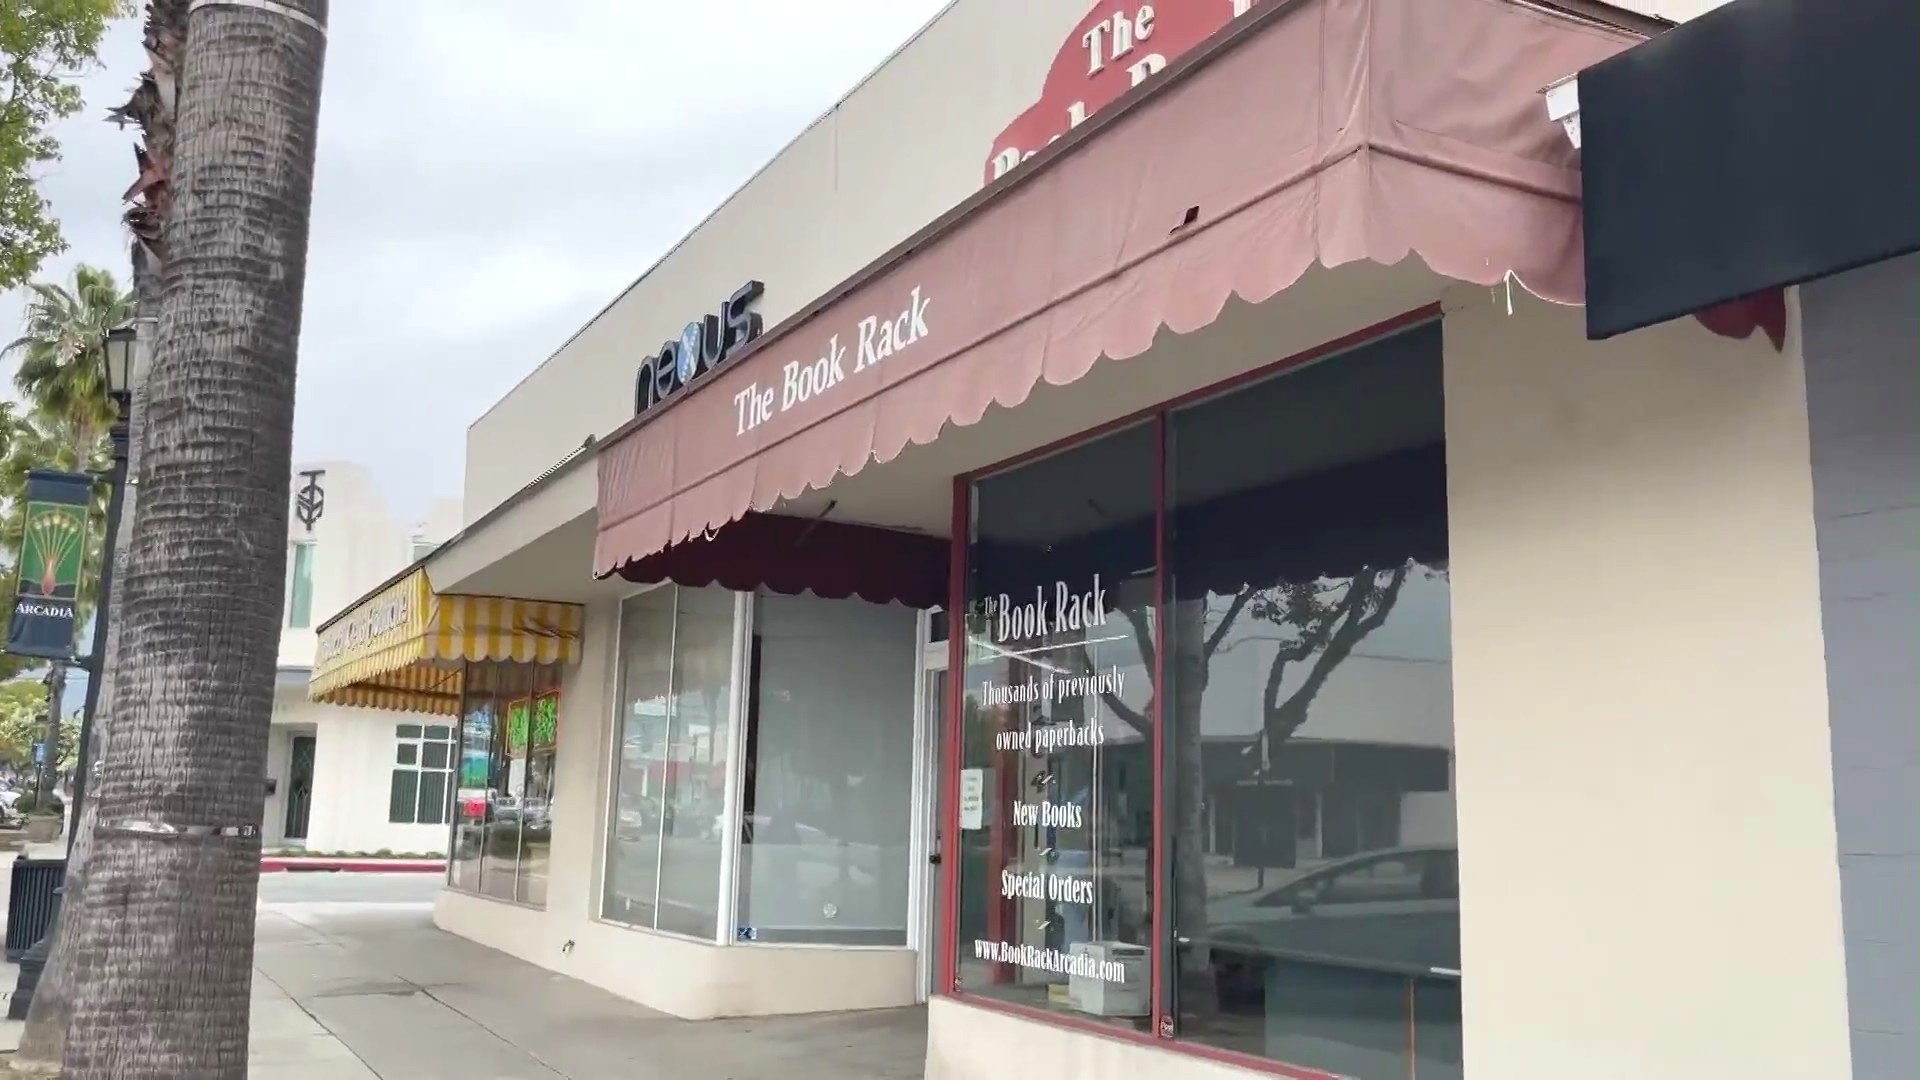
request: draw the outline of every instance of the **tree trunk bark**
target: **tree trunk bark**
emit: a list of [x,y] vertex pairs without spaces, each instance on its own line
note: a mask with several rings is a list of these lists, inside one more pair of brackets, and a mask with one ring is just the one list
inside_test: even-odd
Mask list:
[[[53,941],[47,964],[38,983],[18,1049],[8,1064],[15,1073],[57,1075],[63,1056],[70,1022],[73,987],[79,980],[73,927],[86,919],[86,882],[99,799],[89,797],[71,826],[74,832],[68,858],[62,902],[50,931]],[[120,587],[108,599],[106,652],[102,671],[89,675],[101,680],[92,738],[93,752],[78,755],[82,765],[90,761],[97,766],[89,780],[90,789],[97,791],[97,779],[107,762],[107,741],[112,724],[116,666],[120,663],[125,589]],[[124,581],[129,572],[131,526],[137,513],[137,487],[130,483],[124,493],[119,531],[108,541],[117,576]],[[135,384],[129,414],[129,477],[139,475],[146,394],[144,380]],[[141,271],[145,260],[136,246],[134,278],[140,318],[158,318],[160,285],[156,275]],[[152,324],[144,324],[138,332],[150,342]]]
[[165,296],[148,394],[140,492],[122,608],[123,649],[114,689],[113,761],[97,785],[99,815],[87,872],[85,917],[75,921],[76,978],[63,1074],[78,1080],[245,1077],[265,758],[283,603],[294,390],[325,34],[326,0],[290,0],[244,5],[214,0],[192,9],[180,98],[173,209],[166,230]]
[[51,663],[45,680],[48,696],[43,730],[44,754],[36,777],[35,814],[45,814],[49,796],[57,793],[58,781],[61,706],[65,688],[67,669],[66,662],[56,660]]
[[[89,798],[74,822],[63,896],[52,927],[52,949],[36,990],[19,1047],[9,1064],[16,1073],[54,1075],[59,1071],[70,1025],[73,988],[80,980],[75,927],[87,917],[86,883],[98,798]],[[169,163],[173,156],[178,79],[188,27],[188,0],[154,0],[148,5],[144,38],[150,57],[154,94],[138,110],[144,148],[150,157]],[[125,587],[109,597],[108,632],[103,670],[90,676],[101,680],[90,755],[82,751],[81,761],[95,764],[89,783],[97,793],[97,779],[106,766],[113,713],[114,675],[121,653]],[[137,514],[137,479],[141,467],[146,395],[145,372],[138,372],[129,409],[129,458],[119,531],[108,541],[119,577],[123,582],[129,573],[130,539]],[[141,346],[151,355],[162,296],[163,238],[137,239],[130,245],[132,281],[136,299],[136,329]],[[157,194],[148,202],[156,216],[167,204]]]
[[1206,648],[1209,629],[1205,599],[1175,599],[1171,605],[1173,625],[1169,639],[1172,688],[1163,722],[1170,726],[1166,734],[1174,760],[1174,782],[1171,787],[1174,890],[1171,906],[1174,939],[1189,938],[1195,943],[1176,949],[1165,961],[1176,964],[1175,996],[1167,1006],[1181,1016],[1210,1021],[1219,1008],[1210,947],[1205,942],[1209,929],[1205,823],[1204,725],[1201,708],[1209,679],[1211,654]]

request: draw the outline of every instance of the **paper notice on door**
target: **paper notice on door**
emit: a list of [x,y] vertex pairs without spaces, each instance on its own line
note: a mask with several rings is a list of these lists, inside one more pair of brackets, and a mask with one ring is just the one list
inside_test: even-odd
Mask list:
[[959,776],[959,823],[962,830],[976,830],[982,828],[984,823],[985,781],[985,769],[962,769]]

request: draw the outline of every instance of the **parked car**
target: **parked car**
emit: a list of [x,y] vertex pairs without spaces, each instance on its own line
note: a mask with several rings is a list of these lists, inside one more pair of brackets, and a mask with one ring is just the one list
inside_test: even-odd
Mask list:
[[1256,980],[1272,958],[1320,961],[1337,965],[1407,972],[1413,970],[1457,972],[1460,964],[1457,848],[1450,846],[1406,846],[1367,852],[1320,866],[1268,889],[1210,902],[1206,940],[1219,956],[1215,966]]

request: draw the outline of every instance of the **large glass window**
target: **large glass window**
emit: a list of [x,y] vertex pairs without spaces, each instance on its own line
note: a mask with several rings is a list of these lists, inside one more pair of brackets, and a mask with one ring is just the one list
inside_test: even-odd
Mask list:
[[912,824],[914,681],[917,618],[912,608],[807,596],[757,596],[751,646],[738,897],[738,939],[745,941],[905,946],[908,940],[909,854]]
[[545,904],[559,706],[559,670],[550,665],[491,662],[468,664],[465,669],[453,838],[449,874],[449,886],[509,901],[537,905]]
[[1106,1020],[1225,1050],[1362,1080],[1460,1077],[1459,898],[1455,824],[1444,421],[1437,322],[1192,404],[972,483],[958,809],[957,981],[962,992]]
[[722,589],[687,589],[667,585],[627,600],[622,609],[620,722],[602,906],[603,918],[710,939],[720,933],[723,840],[726,834],[724,798],[729,771],[735,619],[735,595]]
[[1438,327],[1431,325],[1169,414],[1167,544],[1169,564],[1166,840],[1171,845],[1171,934],[1176,961],[1170,987],[1181,1038],[1361,1079],[1458,1077],[1458,896],[1454,820],[1443,425]]
[[1145,1030],[1151,1011],[1154,594],[1155,572],[1155,427],[1142,425],[978,481],[972,486],[973,524],[969,542],[960,803],[959,983],[967,991]]

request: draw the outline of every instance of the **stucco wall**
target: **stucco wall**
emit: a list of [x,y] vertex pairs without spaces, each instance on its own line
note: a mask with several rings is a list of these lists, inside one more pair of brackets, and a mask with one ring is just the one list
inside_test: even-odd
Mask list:
[[1512,316],[1480,290],[1463,290],[1445,322],[1466,1066],[1475,1080],[1694,1080],[1846,1076],[1849,1056],[1829,745],[1804,386],[1797,339],[1783,355],[1762,342],[1731,343],[1684,319],[1597,344],[1583,339],[1581,311],[1535,303],[1516,290]]
[[[1011,120],[1038,100],[1049,66],[1090,4],[1087,0],[958,0],[790,144],[651,268],[636,265],[637,281],[548,358],[529,356],[526,378],[469,427],[467,443],[464,511],[469,522],[487,512],[593,435],[604,435],[631,417],[637,364],[693,319],[707,314],[749,278],[767,284],[758,308],[771,328],[981,188],[992,142]],[[1619,0],[1617,7],[1679,22],[1717,6],[1722,0]],[[1245,0],[1173,0],[1182,5],[1217,5],[1225,17]],[[1106,8],[1134,13],[1142,0],[1094,0]]]
[[795,312],[979,188],[993,138],[1038,96],[1046,70],[1070,29],[1087,10],[1087,0],[959,0],[844,101],[803,133],[588,326],[537,367],[468,430],[464,505],[468,521],[485,513],[593,434],[604,435],[633,415],[634,380],[639,361],[752,278],[766,283],[759,309],[769,327]]
[[313,796],[305,847],[312,851],[445,853],[450,827],[446,824],[395,824],[388,821],[389,787],[395,755],[395,725],[437,722],[434,718],[413,714],[319,704],[306,700],[304,686],[277,690],[270,737],[269,775],[279,778],[278,792],[268,798],[267,816],[274,829],[266,834],[270,842],[283,828],[291,735],[309,733],[316,735]]
[[1915,976],[1920,964],[1920,780],[1920,579],[1915,572],[1916,537],[1920,537],[1920,363],[1920,258],[1909,256],[1808,284],[1801,291],[1832,735],[1832,749],[1854,1072],[1862,1080],[1903,1080],[1920,1074],[1915,1028],[1920,1005]]
[[[311,529],[290,514],[288,543],[313,545],[311,616],[307,628],[284,626],[277,661],[282,668],[311,667],[316,643],[314,628],[410,562],[410,533],[389,510],[370,472],[360,465],[339,461],[298,462],[289,483],[290,500],[307,484],[302,471],[325,470],[318,482],[325,495],[321,515]],[[290,602],[294,561],[288,559],[287,598]],[[283,611],[283,624],[291,616]]]

